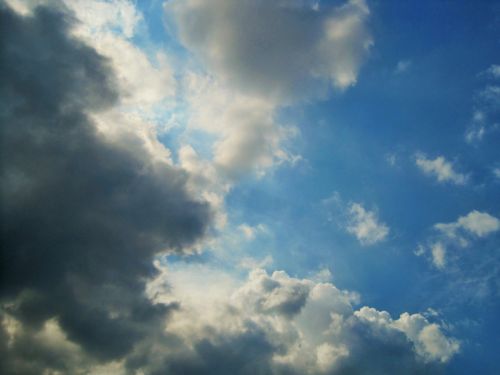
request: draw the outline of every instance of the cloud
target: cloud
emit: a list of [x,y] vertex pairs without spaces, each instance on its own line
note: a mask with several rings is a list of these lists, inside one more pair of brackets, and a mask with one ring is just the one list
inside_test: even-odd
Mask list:
[[496,179],[500,179],[500,168],[496,167],[494,168],[493,169],[493,175]]
[[244,93],[280,102],[321,95],[329,85],[342,89],[355,84],[360,67],[372,42],[366,23],[370,11],[363,0],[351,0],[337,6],[325,5],[318,9],[317,2],[290,0],[275,2],[246,0],[236,3],[221,0],[207,1],[190,0],[166,2],[165,7],[168,18],[176,27],[181,41],[212,71],[226,83]]
[[[211,222],[211,211],[207,204],[193,198],[187,191],[188,173],[163,159],[153,159],[143,138],[133,131],[116,132],[116,137],[105,137],[92,120],[120,102],[120,85],[109,61],[71,34],[73,17],[62,8],[39,7],[23,18],[1,4],[0,38],[3,70],[0,76],[2,133],[2,282],[1,302],[3,359],[4,373],[43,373],[44,369],[69,373],[73,356],[84,360],[85,366],[75,366],[83,371],[102,362],[122,359],[139,342],[152,335],[177,305],[153,304],[143,293],[146,281],[157,272],[151,263],[156,254],[163,252],[185,252],[205,235]],[[43,344],[44,334],[52,337],[57,350]]]
[[114,0],[110,1],[94,0],[68,0],[64,3],[76,16],[79,22],[73,26],[72,33],[94,48],[102,55],[110,59],[120,91],[123,110],[136,112],[145,116],[149,115],[154,106],[167,106],[167,100],[172,99],[176,89],[176,82],[166,54],[159,47],[154,55],[148,55],[141,49],[133,44],[132,37],[139,35],[139,30],[144,27],[142,14],[137,10],[132,2],[127,0]]
[[440,242],[435,243],[430,246],[432,257],[432,261],[435,266],[440,269],[444,268],[446,264],[446,249],[444,245]]
[[[194,0],[190,1],[169,1],[164,3],[167,27],[189,52],[189,63],[183,73],[180,87],[186,118],[187,129],[182,138],[182,160],[186,160],[184,150],[190,150],[189,166],[202,174],[190,180],[207,181],[207,170],[211,176],[207,184],[191,184],[200,195],[218,203],[219,223],[224,224],[223,198],[236,182],[249,175],[261,177],[274,167],[286,163],[293,165],[302,158],[287,149],[287,142],[297,135],[297,126],[280,121],[280,110],[288,105],[325,96],[331,88],[344,89],[355,84],[361,66],[373,41],[367,29],[369,9],[363,0],[347,1],[341,4],[320,6],[315,2],[291,0],[273,2],[244,0],[238,3],[216,0],[206,2]],[[205,144],[210,144],[208,153],[195,144],[201,132]]]
[[396,74],[400,74],[404,73],[410,69],[412,64],[411,60],[402,60],[397,63],[394,73]]
[[290,126],[286,127],[275,120],[275,106],[262,98],[244,95],[240,93],[232,91],[215,80],[197,75],[191,74],[186,77],[187,100],[190,108],[189,128],[204,131],[217,137],[212,147],[214,166],[220,179],[232,182],[249,173],[263,174],[265,170],[277,163],[291,160],[292,156],[282,147],[283,142],[294,135],[294,128]]
[[481,111],[477,110],[474,114],[472,124],[467,130],[465,134],[465,138],[466,142],[471,143],[481,141],[486,133],[487,129],[485,123],[485,114]]
[[496,79],[499,79],[500,77],[500,65],[497,65],[493,64],[486,70],[486,74],[487,74]]
[[453,164],[446,160],[443,156],[439,156],[434,159],[428,159],[424,154],[418,153],[415,158],[415,162],[418,167],[427,175],[436,177],[439,182],[450,182],[457,185],[462,185],[467,184],[468,176],[462,173],[455,171]]
[[462,231],[466,233],[471,234],[477,237],[484,237],[500,229],[500,220],[490,214],[474,210],[465,216],[459,217],[456,222],[448,223],[439,223],[434,225],[435,228],[451,239],[456,239],[460,237],[459,231]]
[[396,166],[396,165],[398,161],[398,156],[394,153],[390,153],[385,156],[385,158],[386,162],[392,167]]
[[[340,290],[332,284],[291,277],[283,271],[276,271],[270,274],[260,269],[255,269],[249,273],[248,279],[241,283],[236,280],[230,282],[224,274],[202,266],[178,265],[163,275],[167,281],[171,277],[170,288],[164,292],[180,299],[180,310],[174,313],[168,323],[169,330],[182,338],[185,345],[194,349],[183,356],[157,362],[149,361],[143,362],[144,366],[135,369],[151,373],[228,373],[244,374],[256,372],[274,374],[278,373],[301,374],[384,374],[399,371],[406,374],[431,374],[439,372],[441,364],[448,362],[460,349],[460,342],[446,334],[444,326],[430,321],[421,314],[402,313],[399,318],[393,319],[389,313],[366,306],[356,309],[354,305],[360,303],[357,294]],[[182,301],[182,296],[187,295],[183,280],[204,278],[205,274],[210,283],[197,282],[195,286],[202,297],[190,303]],[[214,285],[233,286],[225,291],[231,295],[221,303],[215,292]],[[152,364],[157,367],[147,367]]]
[[[0,4],[0,47],[3,70],[0,75],[2,138],[1,198],[2,208],[2,289],[0,293],[0,373],[31,374],[56,373],[77,374],[253,374],[257,373],[324,374],[384,374],[388,373],[433,374],[459,350],[459,342],[448,334],[444,326],[430,321],[421,314],[402,314],[399,318],[367,306],[358,309],[359,296],[328,283],[293,277],[282,271],[253,270],[245,281],[193,261],[189,267],[166,270],[156,258],[161,254],[188,254],[205,237],[214,219],[211,207],[218,205],[239,172],[269,168],[269,159],[282,160],[280,126],[274,118],[278,103],[268,104],[261,96],[284,102],[303,95],[283,92],[306,80],[312,96],[328,82],[340,88],[354,84],[362,58],[370,42],[364,23],[368,13],[364,2],[357,0],[316,15],[318,6],[305,7],[301,2],[285,1],[283,7],[265,3],[244,3],[245,7],[269,8],[287,24],[304,17],[313,30],[303,29],[307,41],[317,32],[314,56],[321,57],[309,72],[295,65],[272,81],[274,89],[267,96],[257,82],[243,104],[236,100],[220,115],[228,124],[200,120],[201,127],[217,126],[213,162],[200,159],[194,148],[184,145],[179,154],[180,167],[173,165],[169,152],[157,139],[142,110],[165,99],[175,88],[159,89],[172,83],[168,65],[157,64],[129,42],[141,17],[127,2],[70,2],[73,13],[63,7],[36,7],[21,16]],[[353,229],[361,242],[386,237],[389,229],[359,204],[353,204]],[[256,74],[258,66],[251,62],[237,72],[236,87]],[[234,131],[229,124],[242,117],[246,119]],[[289,28],[278,24],[278,38]],[[309,44],[301,41],[292,48],[309,48]],[[272,69],[266,67],[263,76],[272,79]],[[139,87],[142,69],[147,88]],[[135,109],[133,113],[123,110],[123,103]],[[243,157],[230,153],[241,148]],[[235,12],[240,10],[217,1]],[[187,5],[207,6],[190,1]]]
[[384,240],[387,236],[389,232],[389,227],[384,223],[379,221],[376,213],[372,211],[367,211],[360,203],[352,203],[349,207],[348,211],[349,219],[349,223],[347,226],[347,231],[352,234],[364,245],[371,245]]
[[[432,261],[435,266],[440,269],[444,269],[447,264],[447,247],[458,247],[465,248],[470,246],[472,242],[478,239],[487,237],[500,230],[500,220],[497,218],[485,212],[474,210],[465,215],[460,217],[455,221],[448,223],[436,223],[433,227],[437,234],[434,239],[430,241],[429,248],[432,257]],[[426,250],[424,246],[420,245],[416,254],[419,256],[426,254]]]
[[479,76],[486,80],[485,84],[481,89],[476,91],[474,95],[475,103],[471,122],[465,133],[465,139],[467,143],[475,144],[481,141],[488,134],[498,130],[498,116],[500,109],[500,86],[497,85],[496,81],[500,76],[500,66],[496,65],[492,65],[487,70],[480,73]]

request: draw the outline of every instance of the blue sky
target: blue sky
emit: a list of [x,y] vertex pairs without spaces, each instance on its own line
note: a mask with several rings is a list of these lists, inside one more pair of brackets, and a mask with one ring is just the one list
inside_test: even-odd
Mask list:
[[[161,198],[173,213],[166,221],[187,235],[180,245],[157,233],[143,232],[158,211],[141,204],[146,224],[130,225],[130,232],[150,235],[167,247],[136,261],[127,251],[127,261],[154,264],[153,271],[137,274],[137,288],[146,291],[151,306],[179,304],[179,311],[168,314],[164,337],[176,337],[187,349],[173,349],[166,339],[158,343],[145,334],[126,352],[108,362],[92,358],[92,352],[64,322],[66,312],[56,311],[44,318],[65,336],[58,345],[70,347],[83,373],[125,373],[124,367],[145,373],[225,373],[250,373],[372,374],[400,372],[407,374],[496,374],[500,369],[497,358],[500,341],[500,150],[500,3],[493,1],[331,1],[287,0],[279,2],[249,1],[78,1],[66,0],[63,5],[81,22],[69,26],[73,37],[107,58],[116,78],[117,101],[107,109],[82,108],[103,140],[149,164],[167,166],[167,175],[179,182]],[[4,6],[25,19],[38,17],[31,2],[8,0]],[[226,357],[226,344],[243,350],[217,368],[205,355]],[[21,316],[4,309],[6,330],[14,341],[22,334],[7,327],[13,320],[26,324]],[[205,222],[200,233],[189,232],[194,218],[177,215],[177,206]],[[203,216],[189,199],[209,207],[210,218]],[[154,347],[158,357],[140,353]],[[23,306],[22,295],[9,302]],[[254,348],[270,347],[265,356]],[[40,2],[49,9],[59,2]],[[140,172],[137,181],[148,181]],[[245,367],[247,362],[264,367]]]

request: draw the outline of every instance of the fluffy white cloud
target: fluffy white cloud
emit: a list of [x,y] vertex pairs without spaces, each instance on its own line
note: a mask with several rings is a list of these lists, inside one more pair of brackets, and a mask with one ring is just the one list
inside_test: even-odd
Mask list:
[[[430,241],[428,248],[431,254],[433,264],[438,268],[444,269],[447,263],[447,248],[451,246],[464,248],[470,246],[471,242],[478,238],[483,238],[492,234],[500,230],[500,220],[497,218],[485,212],[474,210],[464,216],[459,217],[456,221],[448,223],[436,223],[433,227],[437,232],[436,238]],[[420,256],[426,254],[426,246],[420,245],[416,254]]]
[[364,245],[372,245],[385,239],[389,232],[389,227],[384,223],[379,221],[376,212],[366,210],[360,203],[352,203],[348,209],[349,223],[347,226],[347,231],[352,234]]
[[500,229],[500,220],[490,214],[474,210],[465,216],[459,217],[456,222],[448,223],[437,223],[434,227],[451,239],[460,239],[460,232],[463,231],[478,237],[484,237]]
[[440,269],[444,268],[446,264],[446,248],[442,243],[438,241],[430,246],[430,248],[432,256],[432,261],[435,266]]
[[420,153],[416,155],[415,162],[418,167],[427,175],[436,177],[439,182],[450,182],[459,185],[463,185],[467,182],[468,178],[465,174],[455,171],[453,164],[445,159],[442,155],[434,159],[429,159],[423,154]]
[[293,159],[283,148],[282,143],[294,134],[294,127],[284,127],[275,121],[275,105],[259,97],[243,95],[235,92],[213,79],[192,74],[186,77],[186,89],[190,115],[188,125],[190,129],[202,130],[216,137],[213,147],[213,163],[222,178],[232,180],[250,172],[261,174],[273,164]]

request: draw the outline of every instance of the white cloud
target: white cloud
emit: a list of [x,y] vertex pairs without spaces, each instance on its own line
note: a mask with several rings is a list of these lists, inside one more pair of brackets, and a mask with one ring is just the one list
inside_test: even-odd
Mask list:
[[451,239],[456,239],[460,237],[460,230],[479,237],[484,237],[500,229],[500,220],[490,214],[474,210],[465,216],[459,217],[456,222],[448,223],[437,223],[434,227]]
[[[433,264],[440,269],[444,269],[448,262],[448,247],[456,247],[465,248],[470,246],[472,242],[479,238],[484,238],[500,230],[500,220],[497,218],[485,212],[474,210],[464,216],[459,217],[456,221],[448,223],[436,223],[433,227],[438,233],[428,246]],[[419,245],[418,250],[414,253],[418,256],[424,255],[427,249],[424,245]]]
[[437,243],[432,244],[430,248],[431,249],[432,259],[433,263],[437,268],[442,269],[445,267],[446,263],[446,249],[444,245],[440,242],[435,242]]
[[450,182],[459,185],[463,185],[468,181],[468,176],[462,173],[455,171],[453,164],[445,159],[442,155],[434,159],[428,159],[424,154],[418,153],[415,158],[415,162],[418,167],[427,175],[436,177],[439,182]]
[[224,177],[234,179],[250,172],[262,173],[273,164],[289,160],[291,156],[282,146],[283,141],[294,135],[294,127],[285,127],[276,122],[274,116],[275,106],[271,103],[258,97],[245,96],[234,92],[213,79],[193,74],[186,76],[187,100],[190,112],[188,123],[189,128],[202,130],[217,137],[213,147],[213,161],[215,166]]
[[245,223],[240,225],[239,224],[238,228],[244,235],[246,239],[251,240],[255,239],[256,236],[260,233],[266,233],[267,231],[266,227],[262,224],[258,224],[255,226],[251,226]]
[[347,231],[355,236],[363,245],[372,245],[385,239],[389,232],[389,227],[384,223],[379,221],[376,213],[372,211],[367,211],[360,203],[352,203],[349,208],[348,212],[349,218],[349,223],[347,226]]
[[393,324],[404,331],[415,344],[417,352],[429,361],[433,361],[447,362],[459,349],[459,343],[455,340],[450,340],[443,335],[440,327],[434,323],[430,324],[424,316],[420,314],[414,314],[402,313],[399,319]]

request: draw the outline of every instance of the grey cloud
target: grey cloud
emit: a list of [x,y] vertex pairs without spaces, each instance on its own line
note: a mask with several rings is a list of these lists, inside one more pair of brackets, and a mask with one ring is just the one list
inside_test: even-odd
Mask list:
[[[231,336],[220,336],[214,341],[203,339],[195,344],[196,355],[188,360],[181,361],[174,359],[168,364],[168,373],[177,374],[193,375],[198,374],[216,375],[223,374],[243,374],[247,375],[260,374],[272,374],[271,359],[276,350],[268,340],[265,333],[261,330],[257,329],[250,329],[242,334]],[[152,372],[151,375],[159,375],[166,372],[163,370],[159,372]]]
[[[0,37],[1,69],[0,81],[1,153],[1,203],[2,312],[20,321],[26,330],[40,330],[48,320],[55,318],[69,340],[78,344],[91,356],[98,360],[118,359],[129,352],[139,340],[158,328],[168,314],[177,305],[153,305],[143,293],[145,281],[156,273],[151,261],[159,251],[182,252],[205,234],[211,219],[209,205],[194,200],[186,191],[187,173],[164,163],[150,160],[141,139],[130,134],[115,143],[102,139],[89,118],[89,114],[108,109],[119,99],[114,77],[107,61],[91,48],[70,36],[69,28],[74,19],[65,11],[42,7],[36,9],[32,17],[18,16],[1,3]],[[22,369],[22,353],[15,359],[12,352],[5,373],[31,373]]]
[[323,94],[330,84],[342,89],[355,83],[360,66],[372,41],[366,26],[366,21],[369,11],[363,0],[353,0],[337,5],[321,5],[320,10],[313,1],[282,0],[284,1],[248,0],[236,2],[223,0],[203,1],[190,0],[184,1],[165,2],[168,21],[176,25],[181,40],[190,49],[212,70],[228,83],[244,92],[282,101],[300,99]]

